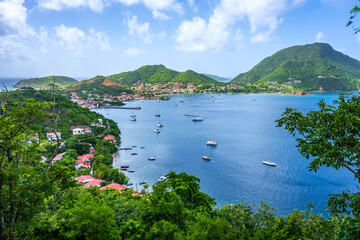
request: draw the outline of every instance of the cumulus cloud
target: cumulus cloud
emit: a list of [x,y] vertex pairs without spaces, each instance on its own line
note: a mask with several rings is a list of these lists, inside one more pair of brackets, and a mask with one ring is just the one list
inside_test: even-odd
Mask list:
[[161,20],[169,20],[170,18],[169,16],[159,11],[156,10],[152,12],[154,19]]
[[28,26],[26,22],[27,14],[27,9],[23,6],[24,0],[5,0],[0,3],[0,36],[3,36],[15,34],[20,34],[25,35],[33,32],[32,28]]
[[131,47],[133,48],[130,48],[126,50],[125,50],[124,54],[128,56],[135,56],[139,54],[140,53],[140,49],[135,47]]
[[137,16],[133,16],[132,18],[127,19],[126,23],[129,30],[129,34],[133,36],[137,36],[141,39],[146,43],[151,43],[151,36],[149,32],[149,24],[148,22],[141,24],[142,23],[138,23],[138,19]]
[[318,32],[315,38],[315,42],[324,42],[325,40],[325,36],[323,32]]
[[[176,1],[178,0],[39,0],[39,7],[44,9],[60,11],[60,10],[68,8],[88,8],[95,12],[102,12],[105,7],[115,3],[120,3],[129,6],[136,4],[142,4],[153,12],[153,17],[159,17],[159,11],[171,10],[176,12],[180,14],[183,12],[183,8],[181,4]],[[163,12],[161,16],[162,17],[166,16]]]
[[39,3],[40,8],[59,11],[65,8],[80,8],[80,7],[84,8],[88,8],[95,12],[101,12],[107,3],[107,1],[103,0],[40,0]]
[[232,25],[237,21],[248,19],[250,26],[251,42],[262,42],[269,41],[273,33],[282,21],[281,14],[292,8],[297,6],[306,0],[221,0],[218,5],[214,8],[213,13],[207,21],[199,17],[195,17],[190,21],[186,20],[182,22],[177,30],[176,40],[177,44],[176,48],[185,51],[201,51],[208,50],[219,51],[229,40]]
[[77,55],[81,55],[85,49],[90,48],[97,47],[103,50],[110,49],[110,46],[108,42],[107,38],[105,34],[101,32],[96,32],[92,29],[88,32],[91,34],[86,35],[83,31],[76,27],[68,27],[63,24],[55,28],[56,32],[56,36],[60,39],[60,45],[64,46],[68,49],[73,51]]

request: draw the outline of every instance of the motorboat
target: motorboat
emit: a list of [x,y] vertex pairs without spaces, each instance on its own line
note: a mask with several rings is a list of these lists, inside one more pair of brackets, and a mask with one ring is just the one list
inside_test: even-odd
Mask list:
[[129,168],[129,165],[121,165],[123,166],[119,166],[122,168]]
[[133,169],[129,170],[131,169],[127,170],[127,171],[131,173],[135,172],[135,170]]
[[131,118],[130,121],[137,121],[136,118]]
[[164,125],[160,123],[159,124],[158,122],[157,127],[164,127]]
[[202,156],[202,159],[210,161],[212,159],[207,156]]
[[155,133],[159,133],[161,132],[157,129],[153,130]]
[[146,147],[142,146],[141,149],[144,149]]
[[263,164],[271,166],[276,166],[276,163],[268,161],[263,161]]
[[162,182],[167,180],[167,177],[163,176],[162,176],[156,181],[161,182]]
[[129,116],[133,118],[136,117],[136,114],[133,113]]
[[120,168],[121,171],[127,171],[127,168]]
[[158,114],[155,114],[155,117],[160,117],[162,115]]
[[212,140],[207,141],[206,143],[207,145],[216,146],[218,145],[218,142],[217,141],[212,139]]
[[132,186],[134,184],[132,183],[127,183],[126,186]]
[[137,155],[137,153],[131,153],[131,155]]
[[192,117],[192,121],[203,121],[204,119],[202,117],[198,116],[193,118]]
[[153,161],[156,160],[155,157],[149,157],[148,159],[149,161]]
[[143,181],[139,183],[141,185],[146,184],[146,181]]

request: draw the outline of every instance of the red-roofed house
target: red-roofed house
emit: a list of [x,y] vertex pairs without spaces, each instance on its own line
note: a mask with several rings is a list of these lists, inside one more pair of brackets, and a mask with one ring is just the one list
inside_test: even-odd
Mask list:
[[57,139],[56,135],[57,135],[60,140],[61,138],[61,132],[57,132],[55,135],[54,131],[53,133],[47,133],[47,137],[48,141],[57,140]]
[[76,161],[77,161],[76,167],[75,165],[76,170],[80,168],[81,167],[91,168],[90,167],[90,162],[93,157],[93,154],[85,154],[83,155],[78,157]]
[[103,140],[108,141],[112,143],[115,143],[115,136],[111,135],[108,135],[103,138],[105,139]]
[[126,189],[126,187],[117,183],[112,183],[110,184],[100,188],[100,190],[103,190],[109,188],[115,189],[120,191],[120,192],[125,189]]
[[63,155],[67,153],[65,152],[63,153],[59,153],[61,154],[56,155],[52,161],[53,162],[61,160]]
[[78,181],[78,183],[85,183],[89,182],[93,180],[95,180],[95,178],[89,175],[85,175],[81,176],[74,179]]
[[100,183],[104,181],[104,180],[99,179],[95,179],[91,181],[86,183],[84,186],[85,187],[95,186],[100,187]]

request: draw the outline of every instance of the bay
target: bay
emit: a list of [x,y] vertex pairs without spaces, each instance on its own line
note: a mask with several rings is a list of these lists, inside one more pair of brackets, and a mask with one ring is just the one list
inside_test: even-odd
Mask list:
[[[356,191],[355,181],[352,175],[345,170],[336,170],[324,167],[317,172],[309,172],[307,167],[310,162],[300,155],[297,148],[295,139],[282,128],[277,128],[274,121],[280,118],[283,111],[288,107],[296,108],[304,112],[317,109],[316,104],[322,99],[329,103],[338,98],[338,93],[321,93],[307,96],[295,96],[274,94],[220,95],[201,94],[191,95],[175,95],[168,101],[157,101],[151,100],[131,102],[127,106],[140,106],[142,110],[105,109],[94,110],[117,122],[122,132],[121,137],[121,147],[128,147],[137,146],[131,150],[118,152],[114,161],[114,167],[118,168],[122,165],[129,165],[131,169],[135,169],[134,173],[126,173],[134,184],[133,188],[140,191],[142,186],[138,185],[141,181],[146,181],[152,186],[160,176],[165,175],[171,171],[188,173],[201,179],[201,190],[214,198],[219,206],[238,203],[244,199],[247,204],[254,202],[258,204],[263,201],[277,209],[277,215],[290,213],[294,209],[306,209],[306,203],[313,203],[315,212],[323,213],[329,194],[349,190]],[[187,114],[201,115],[205,121],[195,122]],[[211,136],[220,143],[215,147],[206,145],[206,141],[210,140]],[[160,121],[164,126],[157,135],[153,131]],[[266,166],[261,162],[265,160],[277,163],[276,167]],[[206,161],[202,159],[203,154],[209,156],[213,161]],[[129,120],[132,113],[136,114],[136,122]],[[150,156],[156,157],[156,161],[147,161]],[[161,114],[160,118],[154,114]]]

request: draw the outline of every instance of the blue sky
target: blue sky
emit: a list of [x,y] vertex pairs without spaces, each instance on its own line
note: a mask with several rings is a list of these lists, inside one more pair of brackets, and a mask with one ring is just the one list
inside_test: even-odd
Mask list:
[[350,15],[349,11],[359,1],[353,0],[184,0],[23,0],[0,0],[0,77],[38,77],[52,75],[63,75],[73,77],[92,77],[96,75],[108,75],[136,69],[144,65],[163,64],[167,67],[179,71],[193,70],[202,73],[208,73],[228,77],[232,77],[249,70],[261,60],[281,49],[295,45],[323,42],[331,44],[333,48],[355,58],[360,60],[360,34],[354,35],[351,27],[345,27]]

